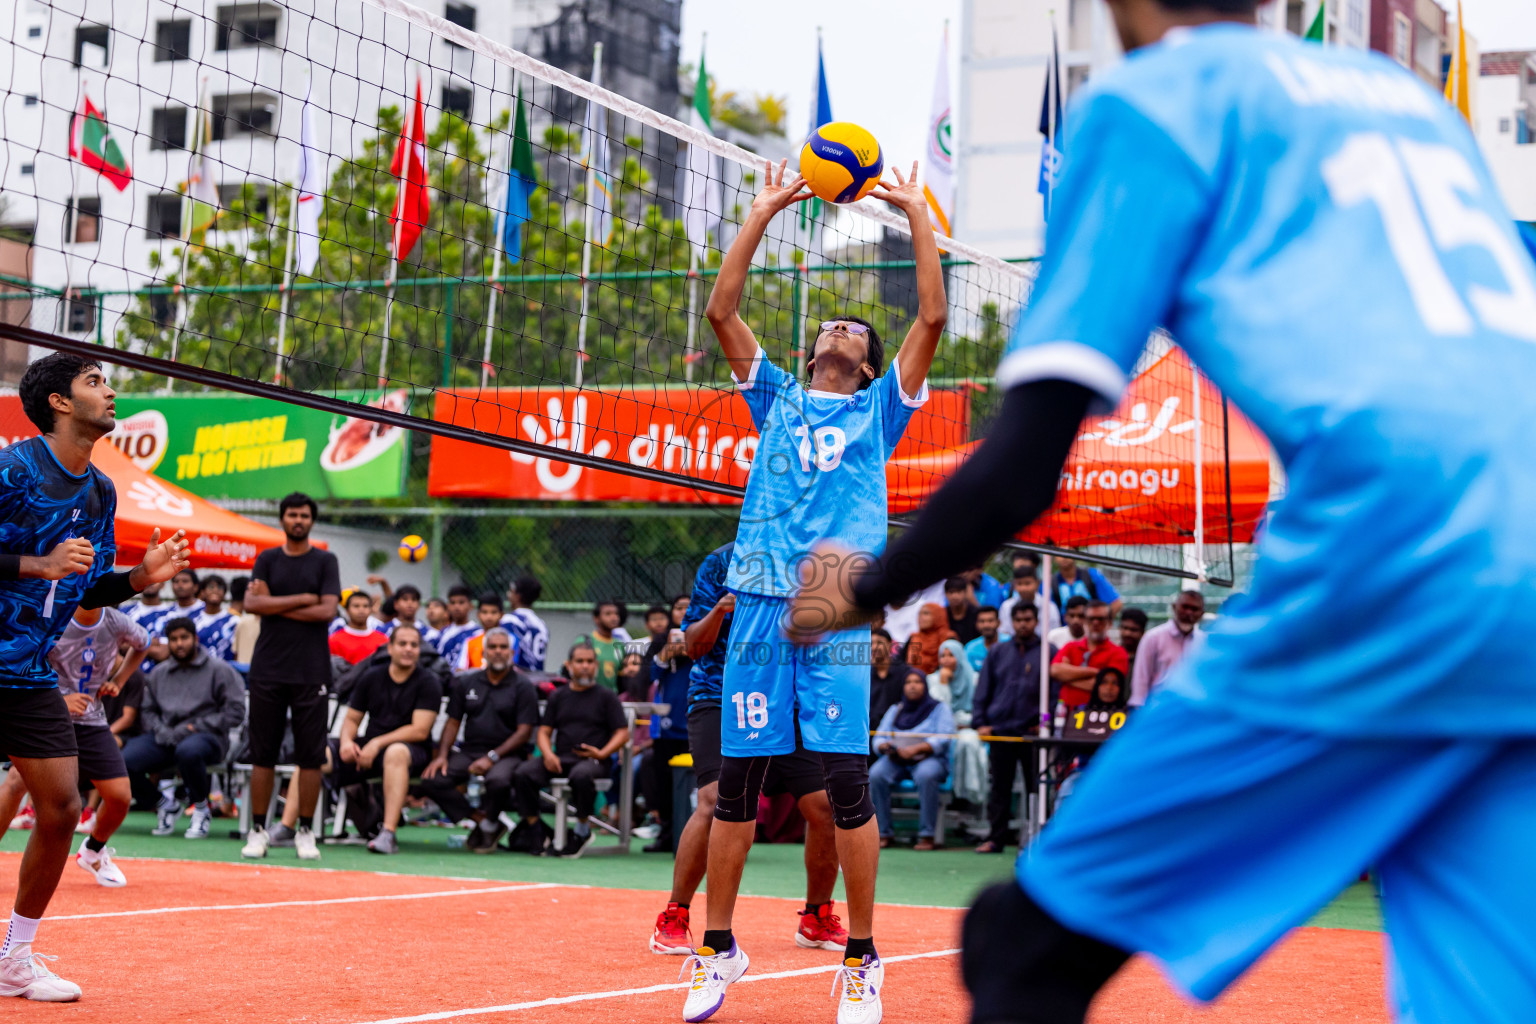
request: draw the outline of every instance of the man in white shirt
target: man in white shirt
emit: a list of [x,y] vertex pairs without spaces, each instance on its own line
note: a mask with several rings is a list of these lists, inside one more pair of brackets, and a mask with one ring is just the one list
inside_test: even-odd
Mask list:
[[1060,613],[1053,602],[1049,601],[1041,591],[1035,568],[1026,560],[1020,559],[1015,562],[1012,579],[1013,595],[1003,602],[999,609],[1000,622],[1007,624],[1012,622],[1012,609],[1020,601],[1032,602],[1037,611],[1037,633],[1044,641],[1049,632],[1062,626]]
[[1184,590],[1176,597],[1171,606],[1172,615],[1170,620],[1146,632],[1138,646],[1133,672],[1129,705],[1136,706],[1144,705],[1152,690],[1187,652],[1190,645],[1199,636],[1198,625],[1204,616],[1204,598],[1198,590]]
[[533,605],[541,595],[542,586],[539,580],[530,575],[517,578],[508,589],[507,596],[511,609],[503,618],[501,624],[511,632],[517,642],[514,662],[518,667],[535,671],[544,671],[549,637],[549,630],[543,619],[533,611]]

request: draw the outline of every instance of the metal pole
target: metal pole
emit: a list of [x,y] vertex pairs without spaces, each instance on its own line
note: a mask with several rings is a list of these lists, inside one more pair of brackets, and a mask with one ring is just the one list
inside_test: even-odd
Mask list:
[[[503,252],[503,237],[507,214],[505,192],[502,202],[496,213],[492,242],[493,248],[493,258],[485,335],[481,363],[480,386],[482,390],[486,387],[492,352],[492,343],[498,304],[498,299],[502,286],[499,282]],[[510,129],[506,148],[506,161],[510,178],[510,161],[515,141],[518,74],[514,69],[512,96],[514,105],[509,110]],[[494,164],[494,138],[486,170],[486,189],[489,198]]]
[[796,343],[796,379],[804,379],[806,371],[806,342],[803,329],[805,294],[809,284],[808,280],[802,283],[802,276],[806,270],[805,264],[797,264],[794,269],[792,300],[794,308],[794,322]]
[[690,244],[690,263],[687,281],[688,285],[688,302],[684,368],[685,381],[693,381],[693,362],[692,358],[695,348],[698,292],[698,258],[697,249]]
[[441,594],[443,527],[443,509],[438,508],[433,510],[430,548],[431,590],[433,596]]
[[[587,153],[587,171],[585,189],[586,207],[582,256],[580,304],[576,360],[574,382],[578,388],[582,386],[584,369],[586,336],[589,304],[589,278],[591,267],[591,246],[595,212],[593,196],[596,187],[595,144],[592,135],[595,129],[592,107],[594,101],[589,100],[587,137],[585,141]],[[597,42],[594,47],[592,83],[596,86],[601,84],[601,63],[603,43]]]
[[[453,357],[452,353],[453,337],[453,321],[456,304],[457,284],[450,282],[445,287],[445,294],[443,306],[444,323],[442,335],[443,344],[442,385],[445,389],[451,386],[453,373]],[[484,381],[482,375],[482,387]]]
[[286,356],[286,324],[292,287],[293,269],[295,261],[297,204],[303,182],[295,182],[290,203],[290,219],[280,294],[280,306],[277,343],[277,358],[274,376],[274,384],[281,384]]
[[1203,408],[1200,372],[1191,359],[1191,368],[1194,426],[1193,430],[1194,462],[1193,472],[1195,496],[1194,545],[1195,571],[1197,584],[1206,582],[1206,563],[1204,555],[1203,448]]
[[[1040,737],[1050,737],[1050,724],[1054,710],[1049,704],[1050,686],[1049,674],[1051,661],[1048,638],[1049,630],[1043,628],[1049,620],[1048,614],[1042,618],[1042,633],[1046,635],[1041,644],[1039,694],[1040,720],[1038,730]],[[1048,761],[1048,749],[1042,744],[1036,755],[1037,778],[1037,805],[1036,824],[1042,829],[1047,820],[1046,802],[1047,798],[1046,772]],[[1054,573],[1052,556],[1046,553],[1042,559],[1042,590],[1048,603],[1054,598]]]

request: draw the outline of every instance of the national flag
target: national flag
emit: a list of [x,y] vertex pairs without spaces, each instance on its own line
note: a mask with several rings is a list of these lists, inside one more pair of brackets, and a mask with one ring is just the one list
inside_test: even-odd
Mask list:
[[947,24],[942,39],[933,99],[928,126],[927,157],[924,189],[933,225],[938,232],[947,236],[951,235],[950,215],[953,211],[953,138],[949,84]]
[[585,118],[582,168],[591,172],[588,179],[592,183],[591,194],[586,197],[593,213],[591,242],[607,247],[613,230],[613,208],[612,182],[609,173],[609,146],[606,132],[607,108],[589,99]]
[[[690,145],[683,189],[684,223],[687,235],[697,254],[699,262],[703,262],[710,231],[716,229],[723,216],[723,191],[717,168],[717,157],[705,147]],[[712,113],[704,55],[701,50],[699,69],[690,121],[692,127],[712,135]]]
[[69,145],[69,156],[105,177],[119,192],[124,191],[132,180],[132,173],[125,156],[112,135],[104,113],[93,105],[87,96],[82,93],[82,101],[79,109],[72,118]]
[[1062,119],[1059,56],[1055,26],[1052,25],[1052,50],[1048,66],[1038,129],[1044,138],[1042,148],[1037,190],[1044,198],[1044,217],[1049,220],[1052,194],[1060,173],[1064,154],[1058,142]]
[[399,184],[400,191],[391,207],[390,218],[393,242],[393,258],[398,261],[407,257],[415,247],[427,222],[430,211],[430,201],[428,185],[425,116],[421,82],[418,76],[415,99],[408,131],[401,136],[389,168]]
[[526,107],[519,90],[516,100],[513,138],[510,159],[502,239],[503,249],[513,261],[521,259],[521,226],[531,218],[530,198],[537,185],[537,171],[530,139]]
[[1460,0],[1457,2],[1457,45],[1451,56],[1451,62],[1445,85],[1444,94],[1446,100],[1456,107],[1467,121],[1471,122],[1465,30]]
[[1314,18],[1303,38],[1307,41],[1323,44],[1326,40],[1325,22],[1326,0],[1319,0],[1319,6]]
[[320,223],[326,185],[325,178],[325,157],[316,147],[314,123],[310,97],[307,93],[301,116],[301,141],[297,174],[296,222],[296,268],[301,275],[312,276],[320,254]]
[[193,151],[190,158],[188,176],[183,186],[187,207],[187,218],[184,237],[188,244],[200,248],[204,243],[206,231],[215,225],[220,212],[218,191],[208,153],[211,143],[211,116],[208,109],[205,84],[203,92],[199,98],[194,128]]
[[[813,91],[816,98],[812,109],[808,133],[833,120],[820,35],[818,31],[817,46],[817,64]],[[807,233],[807,249],[814,248],[816,231],[823,211],[823,203],[819,197],[800,204],[799,221],[800,230]]]

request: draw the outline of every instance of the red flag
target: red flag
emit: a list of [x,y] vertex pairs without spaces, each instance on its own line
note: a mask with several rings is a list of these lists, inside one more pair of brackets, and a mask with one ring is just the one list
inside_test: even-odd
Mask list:
[[390,212],[390,222],[394,238],[393,255],[396,260],[404,259],[414,248],[426,224],[430,211],[430,201],[427,182],[425,131],[425,115],[420,82],[418,77],[414,107],[408,135],[402,136],[393,157],[390,169],[402,188]]
[[88,98],[82,95],[82,104],[72,118],[69,143],[69,156],[106,177],[119,192],[125,190],[133,178],[125,156],[112,136],[103,112],[94,106]]

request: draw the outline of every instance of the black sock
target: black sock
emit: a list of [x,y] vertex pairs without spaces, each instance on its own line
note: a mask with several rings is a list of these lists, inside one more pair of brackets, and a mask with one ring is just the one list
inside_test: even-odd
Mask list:
[[808,901],[805,905],[804,914],[814,916],[819,913],[819,909],[822,904],[813,903]]
[[252,812],[251,825],[252,830],[260,829],[264,830],[267,825],[267,815],[264,813],[259,813]]
[[877,957],[873,938],[857,939],[850,937],[848,941],[844,959],[862,963],[864,956]]
[[105,846],[105,841],[95,839],[94,836],[87,838],[85,842],[85,848],[93,852],[100,852]]
[[674,905],[682,909],[689,909],[690,904],[685,902],[675,902]]
[[301,816],[298,820],[298,827],[308,829],[313,833],[315,825],[315,816],[312,815],[307,817]]
[[731,929],[723,930],[705,930],[702,941],[702,946],[712,949],[716,953],[722,953],[730,949],[733,943],[733,938]]

